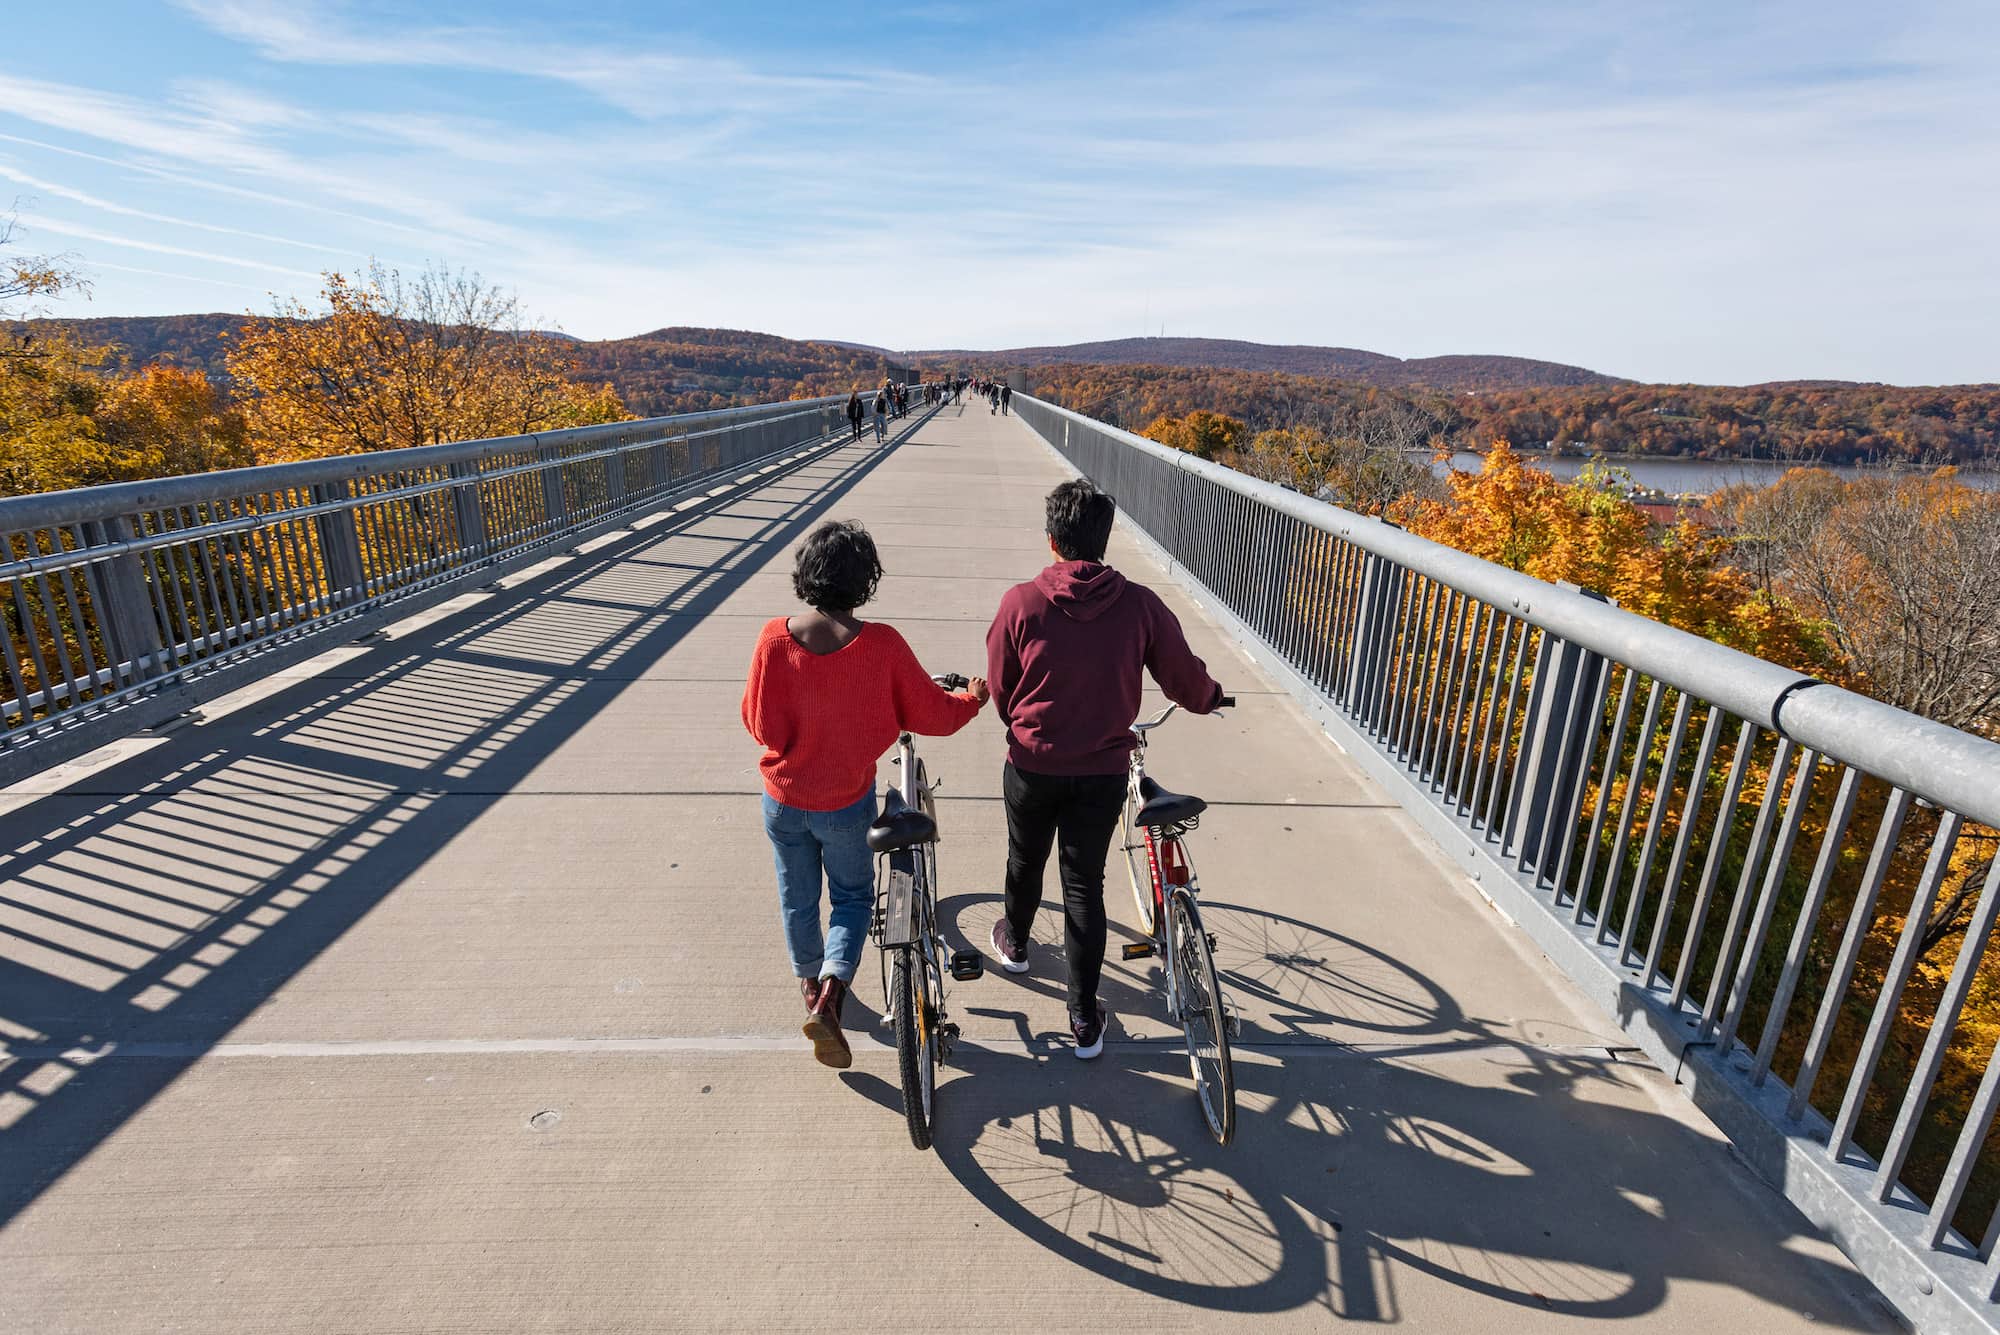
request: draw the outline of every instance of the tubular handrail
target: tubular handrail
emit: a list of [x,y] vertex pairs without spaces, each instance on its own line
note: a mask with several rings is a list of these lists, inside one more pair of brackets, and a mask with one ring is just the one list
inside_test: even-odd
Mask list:
[[241,681],[317,653],[332,634],[352,634],[543,556],[552,545],[580,541],[680,496],[848,430],[841,394],[487,439],[452,442],[0,499],[0,782],[11,782],[212,698]]
[[1837,758],[1987,825],[2000,827],[2000,745],[1590,597],[1425,539],[1379,519],[1351,512],[1026,395],[1016,394],[1057,416],[1119,439],[1122,444],[1485,602],[1511,609],[1573,644],[1621,662],[1643,666],[1647,673],[1808,748]]
[[2000,793],[2000,746],[1782,667],[1134,435],[1019,392],[1013,410],[1062,457],[1117,498],[1122,515],[1233,633],[1510,919],[1723,1129],[1744,1159],[1830,1234],[1917,1328],[2000,1332],[2000,1064],[1984,1031],[1962,1032],[2000,916]]

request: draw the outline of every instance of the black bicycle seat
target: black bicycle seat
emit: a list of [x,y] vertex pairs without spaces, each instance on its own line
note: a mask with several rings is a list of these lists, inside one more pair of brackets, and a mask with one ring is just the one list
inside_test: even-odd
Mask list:
[[875,853],[888,853],[936,840],[938,832],[935,820],[909,806],[893,787],[886,794],[881,814],[870,824],[866,836],[868,847]]
[[1173,793],[1163,788],[1149,776],[1140,782],[1140,795],[1144,803],[1135,818],[1135,825],[1142,827],[1159,827],[1181,823],[1195,818],[1205,810],[1206,802],[1198,797]]

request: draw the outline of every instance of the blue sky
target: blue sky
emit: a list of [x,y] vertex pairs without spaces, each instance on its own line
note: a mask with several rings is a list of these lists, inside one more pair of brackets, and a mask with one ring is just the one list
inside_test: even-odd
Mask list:
[[539,319],[592,339],[687,323],[914,347],[1019,345],[1160,333],[1353,346],[1410,357],[1476,351],[1546,357],[1642,379],[1736,382],[1819,376],[1930,384],[2000,379],[2000,4],[1987,0],[1636,3],[977,4],[594,4],[579,18],[548,4],[20,1],[0,55],[0,206],[14,199],[27,249],[71,253],[93,280],[92,299],[59,310],[103,314],[268,310],[272,293],[313,298],[322,269],[448,262],[515,289]]

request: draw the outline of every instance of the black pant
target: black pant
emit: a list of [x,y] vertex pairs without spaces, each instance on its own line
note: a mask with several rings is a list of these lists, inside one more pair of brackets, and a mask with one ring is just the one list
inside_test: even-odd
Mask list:
[[1008,853],[1005,882],[1005,913],[1016,940],[1027,943],[1042,899],[1043,875],[1052,844],[1057,848],[1065,918],[1064,946],[1068,965],[1070,1010],[1076,1015],[1094,1014],[1107,937],[1103,882],[1110,843],[1121,817],[1127,781],[1125,775],[1053,776],[1020,771],[1009,762],[1003,773],[1003,793],[1008,822]]

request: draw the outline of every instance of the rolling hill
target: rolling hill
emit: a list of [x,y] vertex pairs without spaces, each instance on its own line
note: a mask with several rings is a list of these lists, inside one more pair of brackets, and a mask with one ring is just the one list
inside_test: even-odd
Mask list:
[[1424,387],[1451,392],[1506,389],[1620,385],[1634,383],[1576,366],[1503,355],[1454,355],[1408,360],[1359,349],[1302,345],[1276,345],[1221,339],[1151,337],[987,351],[963,350],[910,351],[898,355],[923,364],[961,364],[985,368],[1080,364],[1208,368],[1312,376],[1394,388]]

